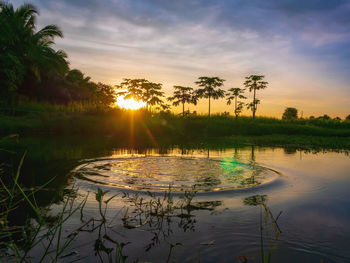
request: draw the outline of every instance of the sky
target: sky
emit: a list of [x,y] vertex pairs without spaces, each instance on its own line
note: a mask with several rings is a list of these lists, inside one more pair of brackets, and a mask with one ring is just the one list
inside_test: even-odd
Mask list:
[[[71,68],[78,68],[95,81],[99,81],[114,85],[119,84],[123,78],[145,78],[153,82],[163,83],[165,94],[170,97],[174,85],[189,86],[197,88],[194,82],[201,76],[216,76],[225,79],[224,88],[242,87],[246,76],[253,74],[264,75],[269,84],[267,89],[258,91],[257,96],[261,101],[257,112],[257,116],[267,116],[280,117],[286,107],[295,107],[306,117],[312,115],[316,116],[327,114],[333,117],[344,117],[350,114],[350,0],[175,0],[28,0],[39,9],[38,28],[50,24],[56,24],[63,30],[64,38],[56,40],[56,48],[65,50],[68,54]],[[212,103],[212,112],[233,111],[232,106],[227,106],[225,100],[218,100]],[[185,107],[198,112],[207,112],[207,101],[202,99],[198,105]],[[16,7],[26,1],[10,1]],[[250,115],[251,111],[245,110],[243,115]],[[248,102],[253,96],[247,92]],[[182,110],[178,106],[175,111]]]

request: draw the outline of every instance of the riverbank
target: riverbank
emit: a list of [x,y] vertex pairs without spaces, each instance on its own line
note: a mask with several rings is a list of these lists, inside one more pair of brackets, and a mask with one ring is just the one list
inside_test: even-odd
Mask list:
[[259,117],[255,120],[249,117],[241,117],[237,119],[231,116],[224,116],[214,115],[210,119],[205,116],[189,116],[184,119],[178,115],[157,113],[153,114],[145,111],[123,111],[119,109],[112,109],[108,111],[65,111],[29,112],[23,111],[11,116],[7,114],[0,115],[0,132],[2,136],[17,134],[21,137],[27,137],[38,136],[104,138],[108,140],[117,147],[153,147],[179,145],[185,147],[216,147],[220,148],[251,145],[292,147],[305,149],[312,148],[337,149],[350,149],[350,121],[311,119],[282,120],[271,118]]

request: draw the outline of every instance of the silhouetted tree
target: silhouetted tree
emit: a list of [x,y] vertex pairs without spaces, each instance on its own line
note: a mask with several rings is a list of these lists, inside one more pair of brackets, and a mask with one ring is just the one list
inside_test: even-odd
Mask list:
[[73,69],[69,71],[66,76],[66,79],[72,83],[79,85],[85,85],[89,82],[91,78],[87,76],[84,76],[84,73],[77,69]]
[[29,4],[24,4],[15,9],[12,4],[6,2],[0,1],[0,91],[0,100],[13,104],[18,93],[27,97],[56,103],[68,104],[69,102],[76,101],[103,106],[108,106],[115,101],[115,90],[108,85],[100,83],[94,83],[80,71],[76,69],[69,70],[66,53],[61,50],[57,51],[53,49],[54,41],[55,37],[63,37],[61,30],[55,25],[46,26],[40,30],[36,30],[36,20],[38,12],[34,6]]
[[38,87],[43,75],[52,72],[59,74],[65,74],[68,69],[68,64],[66,60],[66,54],[63,50],[56,51],[52,48],[54,38],[64,36],[57,26],[53,25],[46,26],[40,30],[36,32],[36,16],[38,12],[34,6],[29,4],[23,4],[15,10],[12,4],[0,2],[0,22],[1,26],[0,49],[0,82],[2,93],[15,94],[20,88],[20,92],[27,95],[35,94],[34,89]]
[[232,88],[230,89],[229,89],[226,95],[228,96],[227,99],[227,104],[230,105],[234,99],[234,111],[236,119],[237,119],[239,115],[242,111],[244,105],[246,105],[242,102],[237,100],[240,99],[245,99],[247,98],[243,95],[242,95],[245,91],[245,89],[237,88]]
[[284,112],[282,116],[282,119],[294,119],[298,118],[297,113],[298,115],[298,110],[295,108],[291,107],[287,107]]
[[350,121],[350,114],[347,116],[346,116],[345,120]]
[[260,100],[258,99],[254,99],[252,102],[247,104],[247,109],[248,109],[252,110],[253,114],[253,119],[255,119],[254,109],[256,112],[257,108],[257,105],[260,104]]
[[319,116],[318,119],[329,120],[330,118],[331,117],[326,114],[322,115],[324,116]]
[[341,121],[341,118],[337,116],[338,117],[333,118],[333,120],[337,121]]
[[111,86],[100,82],[94,85],[96,85],[94,92],[95,98],[94,97],[95,102],[99,105],[104,105],[108,106],[113,105],[116,101],[116,94],[115,89]]
[[148,80],[144,79],[125,79],[121,84],[116,86],[118,89],[122,89],[123,91],[117,93],[117,97],[123,95],[127,99],[132,98],[137,101],[142,101],[146,103],[146,109],[150,106],[158,105],[166,109],[166,105],[161,98],[164,97],[164,93],[161,91],[162,87],[162,84],[158,83],[149,82]]
[[161,91],[162,87],[162,84],[160,83],[146,82],[142,87],[142,96],[141,100],[145,102],[146,102],[146,108],[148,109],[149,106],[153,106],[158,105],[162,108],[166,110],[167,106],[163,101],[161,98],[164,97],[164,92]]
[[248,109],[251,109],[253,114],[253,119],[255,119],[256,109],[257,111],[257,106],[260,102],[260,100],[258,99],[256,99],[256,91],[258,90],[265,89],[267,86],[268,82],[264,81],[263,82],[264,76],[262,75],[251,75],[248,77],[246,77],[246,80],[244,84],[249,90],[251,93],[253,90],[253,101],[249,104],[248,105]]
[[181,102],[182,106],[182,112],[183,118],[185,115],[185,103],[197,105],[197,100],[196,96],[194,96],[193,92],[193,88],[189,87],[178,86],[174,86],[174,90],[173,95],[172,97],[168,97],[167,100],[172,101],[174,106],[178,106]]
[[210,118],[210,114],[211,98],[215,100],[226,97],[225,96],[225,91],[221,89],[218,87],[222,87],[225,80],[221,79],[218,77],[199,77],[197,81],[195,83],[202,88],[195,91],[195,94],[196,98],[208,98],[209,104],[209,108],[208,115]]
[[136,102],[142,100],[143,87],[148,81],[145,79],[124,79],[120,84],[115,86],[117,89],[121,89],[123,91],[117,92],[117,96],[124,96],[125,99],[129,99],[133,98]]

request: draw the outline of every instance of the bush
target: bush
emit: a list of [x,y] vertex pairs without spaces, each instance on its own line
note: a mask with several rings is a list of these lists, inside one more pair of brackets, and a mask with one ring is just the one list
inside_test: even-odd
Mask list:
[[297,116],[298,110],[295,108],[291,107],[287,107],[284,112],[282,116],[282,119],[294,119],[298,118]]

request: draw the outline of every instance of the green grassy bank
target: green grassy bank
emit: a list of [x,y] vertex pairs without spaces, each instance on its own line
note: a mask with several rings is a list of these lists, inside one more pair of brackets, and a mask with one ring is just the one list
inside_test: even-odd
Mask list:
[[188,144],[197,146],[202,145],[222,146],[247,145],[308,147],[319,147],[341,149],[350,149],[350,121],[311,119],[282,120],[273,118],[258,117],[254,120],[249,117],[241,117],[237,119],[230,116],[223,116],[215,115],[210,118],[203,116],[191,116],[184,118],[171,114],[151,113],[144,111],[133,112],[116,109],[104,110],[93,108],[84,109],[77,106],[63,107],[46,106],[40,109],[30,110],[23,108],[17,109],[14,114],[4,113],[0,114],[0,135],[18,134],[22,136],[35,136],[40,135],[105,137],[109,138],[121,146],[135,145],[154,146],[158,144],[175,145]]

